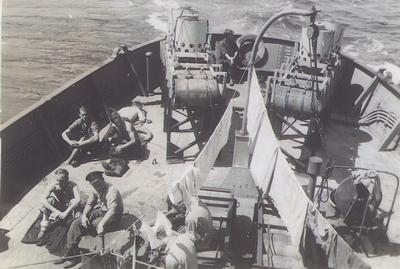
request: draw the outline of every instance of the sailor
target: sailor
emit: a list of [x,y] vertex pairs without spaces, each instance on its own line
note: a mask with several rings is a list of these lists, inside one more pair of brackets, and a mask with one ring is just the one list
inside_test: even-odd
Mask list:
[[82,106],[79,110],[79,118],[72,123],[62,134],[62,138],[73,148],[72,152],[66,163],[75,166],[79,166],[81,157],[83,157],[82,154],[84,154],[96,152],[97,149],[96,144],[99,139],[99,131],[98,124],[89,117],[86,107]]
[[121,108],[118,112],[122,118],[128,119],[134,126],[138,134],[140,141],[142,141],[146,144],[150,141],[152,140],[153,136],[152,132],[146,128],[144,126],[145,123],[152,123],[150,122],[152,121],[147,118],[147,113],[148,112],[143,109],[143,104],[139,101],[132,101],[132,105]]
[[236,63],[238,52],[238,48],[235,42],[232,30],[226,29],[224,32],[224,39],[216,43],[216,64],[222,64],[222,71],[227,72],[227,81],[230,81],[230,85],[232,86],[237,83],[238,69]]
[[108,125],[106,133],[100,139],[101,142],[107,142],[111,143],[110,150],[110,154],[112,157],[121,156],[126,153],[135,146],[141,146],[137,149],[140,149],[150,141],[146,140],[140,141],[137,132],[135,128],[128,118],[122,118],[117,111],[111,109],[110,114],[110,124]]
[[[104,181],[103,173],[99,171],[95,171],[89,173],[86,177],[86,181],[88,181],[93,188],[93,190],[90,194],[81,217],[73,221],[68,231],[66,247],[66,252],[67,256],[78,254],[78,245],[82,235],[93,234],[102,234],[117,227],[121,219],[123,212],[123,204],[120,192],[114,187]],[[69,268],[79,263],[79,259],[72,259],[63,267]]]
[[195,244],[196,238],[195,232],[187,231],[183,234],[181,234],[175,238],[171,239],[173,241],[169,247],[167,247],[168,251],[165,260],[166,269],[198,269],[197,260],[197,252]]
[[67,170],[60,168],[55,172],[57,183],[52,186],[44,193],[43,198],[41,202],[42,206],[40,210],[42,213],[42,220],[40,224],[40,231],[38,235],[38,239],[42,238],[50,224],[50,220],[56,220],[58,219],[63,220],[69,217],[74,217],[74,211],[80,203],[80,194],[77,185],[73,182],[69,180],[69,174]]
[[212,236],[213,226],[211,214],[207,206],[200,200],[196,197],[192,197],[190,206],[188,212],[186,216],[185,221],[186,230],[194,233],[197,238],[196,243],[196,247],[199,249],[209,248],[208,247]]
[[168,212],[166,213],[166,217],[168,218],[172,225],[172,229],[179,232],[180,231],[184,231],[185,229],[186,206],[184,204],[179,182],[175,184],[174,184],[169,188],[168,193],[167,200]]

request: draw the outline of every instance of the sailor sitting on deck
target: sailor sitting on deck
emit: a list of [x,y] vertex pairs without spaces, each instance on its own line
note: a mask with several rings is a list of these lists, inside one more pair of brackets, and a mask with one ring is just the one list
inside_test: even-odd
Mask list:
[[[123,204],[120,192],[114,187],[104,181],[103,173],[99,171],[90,172],[86,177],[86,181],[90,183],[93,188],[93,190],[88,199],[81,218],[74,220],[69,229],[67,237],[66,250],[67,248],[66,256],[77,254],[78,250],[78,245],[82,235],[93,234],[91,235],[102,234],[107,231],[109,231],[117,227],[121,219],[123,212]],[[67,268],[71,267],[79,263],[79,259],[73,259],[64,267]]]
[[42,214],[41,228],[37,238],[41,240],[50,224],[50,220],[55,220],[59,219],[64,220],[70,217],[74,218],[74,210],[80,203],[80,194],[77,185],[73,182],[69,180],[69,174],[67,170],[60,168],[55,172],[56,176],[57,183],[49,188],[45,193],[43,198],[41,202],[43,207],[39,210],[43,213]]
[[196,245],[197,249],[201,249],[208,248],[211,240],[213,229],[213,225],[212,221],[211,214],[207,206],[200,200],[196,197],[192,197],[188,212],[185,219],[185,223],[186,231],[190,231],[197,235]]
[[118,112],[120,115],[122,117],[130,120],[132,124],[136,127],[140,127],[141,126],[145,123],[152,123],[152,121],[151,120],[147,118],[147,111],[143,109],[143,104],[139,101],[132,101],[131,105],[121,108]]
[[[213,226],[211,214],[208,208],[198,197],[190,196],[190,193],[184,188],[180,182],[176,182],[169,190],[167,202],[169,201],[172,208],[166,215],[171,221],[173,228],[178,227],[178,232],[189,230],[198,235],[198,239],[195,243],[199,249],[207,248],[210,242],[212,236]],[[180,216],[183,214],[182,210],[186,209],[184,220],[185,225],[183,229],[179,225],[182,220]]]
[[110,114],[110,124],[106,127],[107,129],[106,133],[100,138],[100,142],[107,142],[111,143],[110,150],[110,156],[120,156],[125,153],[128,153],[129,149],[135,146],[140,146],[138,149],[145,146],[151,139],[153,137],[141,137],[138,133],[133,125],[129,119],[121,117],[118,112],[112,109],[109,114]]
[[185,204],[183,201],[179,182],[177,182],[170,187],[168,191],[167,201],[168,211],[166,214],[167,219],[168,218],[172,225],[172,229],[176,231],[180,232],[185,230],[185,226],[186,208]]
[[62,138],[73,148],[72,152],[66,163],[75,166],[79,166],[80,162],[80,158],[78,157],[83,157],[82,154],[92,153],[97,150],[96,142],[98,142],[99,138],[98,134],[99,130],[98,124],[89,117],[87,110],[83,105],[79,110],[79,118],[72,123],[62,134]]
[[145,261],[151,264],[158,263],[166,253],[165,260],[166,268],[172,269],[173,268],[197,268],[197,253],[196,244],[200,238],[199,234],[195,232],[190,228],[187,228],[185,232],[181,233],[178,233],[172,230],[172,225],[166,217],[166,216],[159,211],[157,217],[155,224],[152,227],[143,222],[140,231],[140,235],[145,241],[142,247],[150,248],[148,260]]
[[119,110],[118,111],[119,115],[124,119],[128,119],[133,125],[137,132],[139,139],[141,142],[142,146],[146,144],[152,140],[153,136],[152,132],[145,127],[144,126],[145,123],[151,123],[152,121],[151,120],[147,118],[147,113],[148,112],[143,109],[143,104],[139,101],[132,101],[132,105],[124,107]]

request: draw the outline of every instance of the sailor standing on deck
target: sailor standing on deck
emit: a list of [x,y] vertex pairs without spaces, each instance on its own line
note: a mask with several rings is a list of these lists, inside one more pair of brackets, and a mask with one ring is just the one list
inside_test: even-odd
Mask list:
[[79,118],[72,123],[62,134],[62,138],[73,148],[72,152],[66,163],[77,167],[80,163],[79,157],[83,157],[82,154],[86,154],[89,152],[93,153],[96,149],[95,143],[99,141],[99,129],[98,124],[89,117],[86,107],[82,106],[79,110]]
[[216,64],[222,64],[222,71],[227,72],[227,81],[231,80],[230,81],[230,85],[232,86],[237,83],[238,69],[235,63],[236,57],[238,53],[238,48],[235,42],[232,30],[226,29],[224,32],[224,39],[216,43]]
[[[121,219],[123,212],[123,204],[120,192],[114,187],[104,181],[103,173],[99,171],[90,172],[86,177],[86,181],[90,183],[93,188],[93,192],[90,194],[82,214],[81,218],[73,220],[68,232],[66,247],[68,256],[73,255],[78,253],[78,245],[82,235],[91,234],[101,234],[112,229],[118,225]],[[79,263],[79,259],[69,260],[69,264],[63,266],[69,268]]]

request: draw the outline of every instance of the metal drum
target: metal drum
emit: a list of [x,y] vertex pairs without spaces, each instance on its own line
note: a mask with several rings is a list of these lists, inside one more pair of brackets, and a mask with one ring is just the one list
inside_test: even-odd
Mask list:
[[298,78],[294,79],[286,79],[278,78],[276,83],[272,84],[271,93],[271,97],[269,101],[270,107],[281,114],[305,119],[320,114],[327,104],[330,78],[319,77],[319,84],[318,91],[311,89],[311,82],[312,81]]
[[320,101],[316,98],[315,94],[313,95],[313,91],[293,88],[287,87],[280,87],[275,92],[273,100],[275,110],[284,114],[285,115],[295,115],[305,117],[321,113],[322,105]]
[[219,102],[221,96],[219,91],[218,86],[217,80],[213,79],[193,78],[176,78],[174,80],[173,107],[208,107],[215,104]]

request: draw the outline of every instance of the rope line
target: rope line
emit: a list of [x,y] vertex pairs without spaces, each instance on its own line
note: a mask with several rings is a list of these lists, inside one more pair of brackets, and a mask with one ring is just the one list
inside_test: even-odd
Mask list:
[[[150,264],[140,261],[136,260],[136,264],[137,263],[148,266],[151,268],[162,269],[166,269],[163,267],[161,267]],[[125,257],[119,254],[113,253],[109,253],[117,257],[124,258],[125,260]],[[127,261],[131,263],[133,262],[129,261]]]
[[77,258],[85,256],[94,255],[100,253],[100,251],[93,251],[95,252],[91,252],[83,254],[76,255],[64,257],[62,258],[55,259],[44,261],[32,263],[20,265],[14,266],[10,268],[21,268],[30,266],[43,264],[47,263],[54,262],[61,260],[64,260]]
[[[61,260],[64,260],[78,258],[86,256],[94,255],[93,256],[82,264],[81,267],[85,264],[91,260],[107,248],[110,245],[108,245],[102,249],[98,251],[95,251],[83,254],[68,256],[56,259],[49,260],[45,261],[38,262],[20,265],[10,267],[13,268],[22,268],[37,265],[49,263],[54,262]],[[126,230],[128,230],[138,222],[144,216],[141,216],[130,225]]]
[[79,268],[81,268],[86,264],[89,262],[98,255],[98,253],[94,255],[79,266]]
[[143,214],[142,216],[141,216],[136,220],[127,228],[125,230],[127,231],[132,227],[139,221],[141,221],[144,216]]

